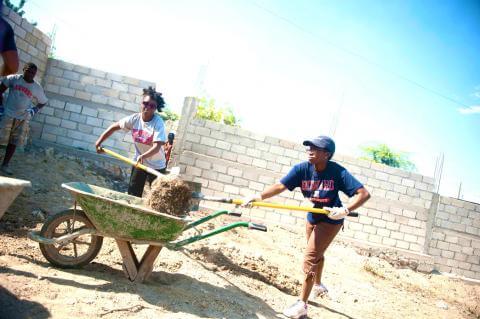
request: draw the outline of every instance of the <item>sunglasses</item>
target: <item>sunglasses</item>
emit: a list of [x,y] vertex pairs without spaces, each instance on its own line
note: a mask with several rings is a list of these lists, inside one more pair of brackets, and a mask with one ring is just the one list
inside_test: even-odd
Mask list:
[[306,146],[306,149],[305,147],[306,152],[313,151],[320,151],[327,152],[329,151],[323,148],[319,148],[314,146]]
[[157,107],[158,106],[154,103],[143,101],[142,103],[144,107],[151,109],[156,109]]

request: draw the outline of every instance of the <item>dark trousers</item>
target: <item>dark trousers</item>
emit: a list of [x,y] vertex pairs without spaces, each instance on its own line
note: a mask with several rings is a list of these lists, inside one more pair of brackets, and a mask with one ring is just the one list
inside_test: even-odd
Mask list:
[[[146,180],[151,184],[155,180],[156,176],[138,168],[132,167],[128,190],[128,194],[139,197],[142,197],[143,192]],[[166,172],[166,167],[157,171],[163,174],[167,173]]]

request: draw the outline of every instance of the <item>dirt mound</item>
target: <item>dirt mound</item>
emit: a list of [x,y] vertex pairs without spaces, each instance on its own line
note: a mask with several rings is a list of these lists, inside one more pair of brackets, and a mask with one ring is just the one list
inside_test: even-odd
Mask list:
[[190,186],[184,181],[177,177],[159,177],[154,182],[150,191],[147,196],[147,205],[154,210],[164,213],[176,216],[182,216],[186,214],[190,206],[191,194],[192,192]]
[[240,275],[269,284],[290,295],[299,295],[301,284],[298,280],[286,275],[276,266],[271,264],[261,256],[252,256],[239,254],[239,252],[229,247],[224,247],[217,249],[211,249],[207,247],[201,247],[201,248],[190,251],[191,257],[213,265],[210,270],[216,271],[219,270],[228,271],[236,275]]

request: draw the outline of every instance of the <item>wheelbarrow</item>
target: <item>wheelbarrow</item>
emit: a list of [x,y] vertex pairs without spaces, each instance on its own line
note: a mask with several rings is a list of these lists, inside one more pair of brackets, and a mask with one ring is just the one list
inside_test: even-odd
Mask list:
[[[182,233],[196,226],[222,215],[241,216],[239,212],[223,210],[217,211],[207,216],[194,221],[187,216],[183,217],[177,217],[152,210],[146,207],[144,199],[92,185],[79,182],[61,184],[71,193],[75,200],[73,208],[51,216],[47,219],[39,232],[33,231],[28,234],[29,238],[40,243],[40,248],[43,255],[52,265],[64,268],[72,268],[84,266],[89,263],[99,254],[103,241],[103,237],[110,237],[115,239],[123,260],[123,269],[127,278],[135,282],[143,282],[151,274],[154,262],[163,247],[173,250],[177,250],[186,245],[221,233],[239,227],[245,227],[252,230],[268,231],[264,225],[242,221],[232,223],[205,233],[201,233],[181,240],[177,240]],[[132,244],[147,244],[149,245],[140,262],[133,250]]]
[[24,187],[31,187],[30,181],[23,180],[19,179],[4,177],[0,176],[0,220],[8,208],[19,194],[20,194]]

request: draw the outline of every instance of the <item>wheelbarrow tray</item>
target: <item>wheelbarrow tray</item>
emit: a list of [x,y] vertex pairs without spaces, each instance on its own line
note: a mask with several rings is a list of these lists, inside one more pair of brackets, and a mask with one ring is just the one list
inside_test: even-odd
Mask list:
[[26,186],[30,187],[31,183],[28,181],[19,179],[11,178],[0,176],[0,218],[2,218],[7,209]]
[[145,199],[140,198],[93,185],[80,182],[62,183],[63,185],[71,194],[95,227],[99,235],[130,241],[157,242],[158,244],[170,242],[178,238],[189,221],[185,218],[178,217],[155,211],[146,207]]

